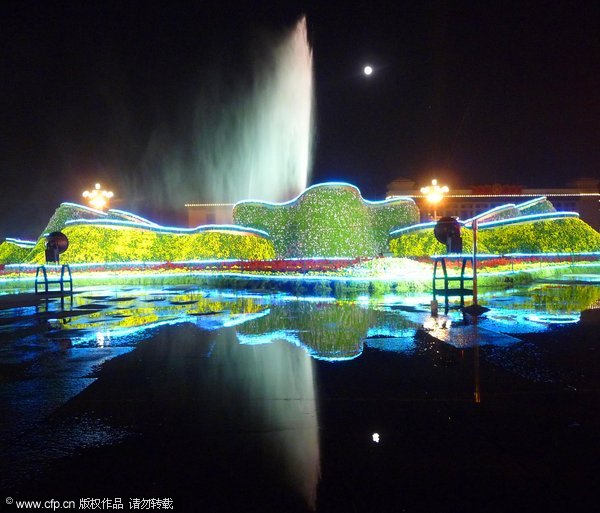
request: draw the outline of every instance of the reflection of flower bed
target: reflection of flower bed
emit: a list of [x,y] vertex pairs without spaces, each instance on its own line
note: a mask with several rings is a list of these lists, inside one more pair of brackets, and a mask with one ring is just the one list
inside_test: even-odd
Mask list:
[[[249,321],[238,327],[238,332],[243,336],[251,336],[254,343],[258,341],[269,342],[282,338],[282,334],[295,335],[300,343],[307,347],[311,354],[326,358],[353,358],[362,352],[362,346],[368,330],[384,313],[369,309],[362,308],[354,303],[339,302],[314,304],[298,302],[294,304],[280,305],[271,305],[271,315]],[[293,315],[288,314],[293,311]]]

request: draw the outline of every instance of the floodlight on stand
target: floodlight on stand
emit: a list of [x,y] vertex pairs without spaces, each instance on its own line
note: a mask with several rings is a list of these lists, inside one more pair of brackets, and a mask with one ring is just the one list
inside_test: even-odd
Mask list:
[[59,263],[59,255],[65,252],[69,245],[69,242],[67,237],[64,233],[56,231],[58,232],[52,232],[46,236],[46,242],[45,255],[46,263]]

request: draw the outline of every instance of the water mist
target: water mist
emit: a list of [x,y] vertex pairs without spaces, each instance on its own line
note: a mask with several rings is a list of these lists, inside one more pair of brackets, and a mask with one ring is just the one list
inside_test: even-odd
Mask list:
[[238,75],[210,69],[202,80],[201,91],[194,110],[191,125],[182,136],[189,144],[182,143],[173,136],[159,131],[150,142],[143,164],[146,190],[152,189],[149,199],[154,205],[180,209],[185,202],[234,202],[244,199],[256,199],[280,201],[294,197],[306,188],[310,174],[313,137],[313,95],[312,52],[308,43],[306,19],[302,17],[286,35],[261,46],[254,56],[251,65],[246,67],[241,55]]

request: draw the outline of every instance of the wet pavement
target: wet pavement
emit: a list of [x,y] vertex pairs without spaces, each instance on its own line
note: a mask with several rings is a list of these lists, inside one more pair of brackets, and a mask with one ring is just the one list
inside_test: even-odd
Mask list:
[[[431,317],[428,295],[390,296],[350,301],[203,290],[192,287],[90,287],[61,302],[59,297],[33,303],[26,296],[0,300],[1,493],[14,499],[57,498],[77,501],[86,498],[121,500],[125,510],[136,509],[142,499],[171,499],[176,511],[592,511],[597,503],[600,357],[597,332],[600,327],[599,286],[554,284],[491,292],[479,298],[492,310],[475,325],[465,321],[457,310],[446,316]],[[1,510],[12,510],[0,496]]]

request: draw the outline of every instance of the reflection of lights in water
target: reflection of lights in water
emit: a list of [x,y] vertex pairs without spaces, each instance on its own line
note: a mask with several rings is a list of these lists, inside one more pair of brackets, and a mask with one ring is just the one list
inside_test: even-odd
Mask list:
[[339,300],[334,297],[307,296],[283,296],[278,299],[287,302],[307,302],[328,303],[334,303]]
[[223,322],[222,325],[224,327],[233,327],[246,322],[250,320],[259,318],[267,315],[271,312],[268,308],[260,312],[252,314],[237,314],[237,316]]
[[422,327],[426,330],[431,330],[448,329],[452,326],[452,321],[449,317],[443,316],[428,316],[425,320]]
[[554,324],[564,324],[575,323],[579,322],[580,318],[580,314],[564,314],[560,315],[546,314],[529,314],[526,318],[531,321],[543,323]]
[[373,442],[378,443],[380,442],[380,437],[379,433],[376,432],[372,434],[372,438]]
[[298,338],[297,333],[293,330],[277,330],[258,335],[254,334],[249,334],[237,333],[237,337],[241,345],[256,345],[271,344],[277,341],[284,341],[302,349],[310,356],[315,359],[331,362],[353,360],[362,354],[362,348],[353,354],[345,355],[336,355],[338,356],[320,354],[318,351],[304,343]]
[[97,332],[96,335],[96,342],[98,347],[104,347],[108,345],[110,345],[110,334],[101,332]]

